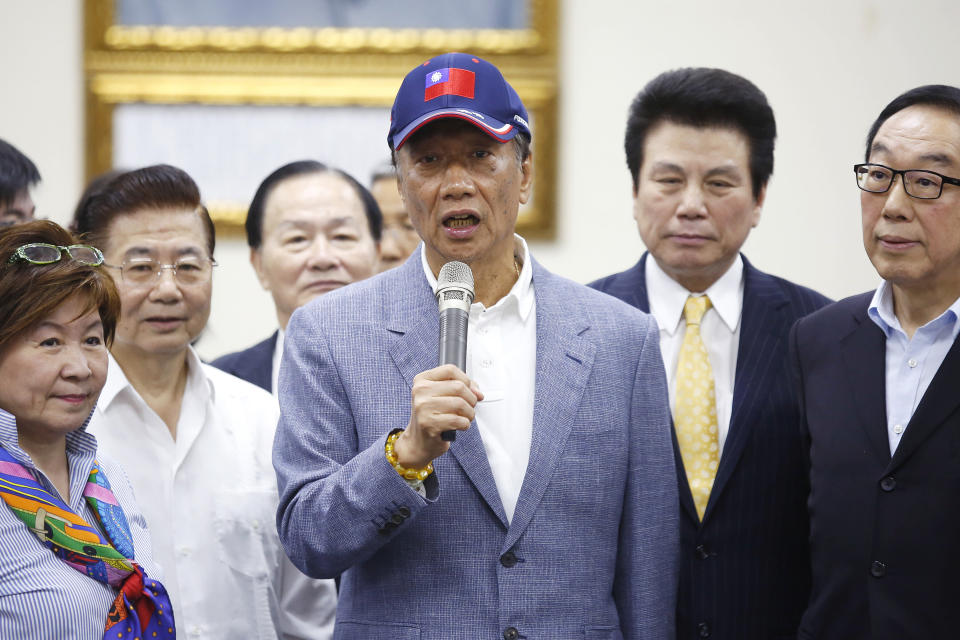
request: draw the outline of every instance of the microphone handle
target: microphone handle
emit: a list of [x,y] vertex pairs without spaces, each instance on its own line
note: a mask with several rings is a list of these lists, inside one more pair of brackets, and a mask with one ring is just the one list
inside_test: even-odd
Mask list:
[[[453,308],[447,308],[440,312],[439,353],[439,364],[452,364],[456,366],[463,372],[466,368],[467,332],[469,313],[463,309]],[[449,430],[441,433],[441,438],[445,441],[456,441],[456,430]]]

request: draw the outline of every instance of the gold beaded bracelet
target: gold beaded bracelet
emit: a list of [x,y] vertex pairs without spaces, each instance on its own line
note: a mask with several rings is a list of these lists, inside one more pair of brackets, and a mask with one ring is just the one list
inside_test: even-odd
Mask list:
[[390,433],[385,444],[385,453],[388,461],[401,477],[409,481],[423,481],[435,471],[432,463],[427,463],[426,467],[420,469],[406,468],[399,464],[397,455],[395,451],[395,443],[403,432],[403,429],[396,429]]

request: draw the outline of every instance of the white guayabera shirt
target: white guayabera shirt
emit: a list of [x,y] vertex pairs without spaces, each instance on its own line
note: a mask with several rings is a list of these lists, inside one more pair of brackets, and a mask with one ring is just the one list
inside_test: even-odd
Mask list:
[[275,399],[264,390],[200,362],[192,348],[187,355],[189,369],[175,441],[166,425],[135,390],[111,356],[107,380],[89,429],[99,440],[101,449],[124,461],[135,495],[150,528],[156,562],[162,567],[166,586],[173,604],[178,638],[231,639],[328,638],[332,635],[336,598],[333,581],[308,579],[289,562],[280,544],[274,523],[279,497],[271,461],[272,444],[279,413]]

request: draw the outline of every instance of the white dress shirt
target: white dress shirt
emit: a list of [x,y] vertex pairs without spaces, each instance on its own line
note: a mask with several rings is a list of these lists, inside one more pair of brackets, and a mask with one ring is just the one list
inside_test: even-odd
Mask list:
[[891,285],[885,280],[876,291],[868,309],[868,316],[886,334],[885,361],[885,392],[889,448],[892,457],[917,407],[960,331],[960,298],[939,316],[916,330],[912,338],[908,338],[895,314]]
[[271,384],[272,394],[275,398],[279,398],[279,385],[278,383],[280,367],[282,357],[285,334],[284,329],[280,328],[278,330],[272,362],[271,377]]
[[[536,329],[535,296],[532,278],[532,270],[525,241],[519,236],[515,236],[515,251],[523,263],[519,278],[508,293],[489,309],[479,302],[471,304],[467,343],[467,374],[485,395],[476,408],[476,422],[508,522],[512,519],[528,464],[532,437],[536,364]],[[436,292],[437,282],[421,250],[423,268],[432,288]]]
[[660,346],[668,381],[671,407],[675,406],[676,373],[680,349],[685,335],[686,325],[683,315],[684,305],[689,295],[705,294],[709,297],[712,305],[701,319],[701,336],[707,350],[714,377],[718,428],[718,444],[722,455],[731,417],[744,287],[742,258],[738,255],[731,267],[712,285],[704,292],[691,292],[671,278],[661,269],[652,256],[648,256],[645,266],[645,275],[651,314],[656,318],[660,332]]
[[124,461],[130,480],[152,534],[155,561],[163,568],[164,582],[172,599],[179,638],[227,639],[331,638],[335,606],[333,582],[306,579],[286,558],[274,526],[279,496],[271,460],[272,442],[279,413],[275,399],[264,390],[200,362],[192,348],[188,353],[188,375],[174,441],[168,428],[131,385],[117,362],[111,356],[107,380],[89,428],[105,451]]

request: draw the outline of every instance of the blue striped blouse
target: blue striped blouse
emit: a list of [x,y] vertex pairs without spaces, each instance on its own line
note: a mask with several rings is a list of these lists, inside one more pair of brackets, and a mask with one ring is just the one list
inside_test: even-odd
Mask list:
[[[107,613],[118,592],[114,589],[82,574],[59,559],[41,543],[0,499],[0,639],[102,640]],[[150,539],[145,520],[136,504],[128,479],[120,466],[108,458],[96,455],[97,442],[94,436],[86,432],[86,422],[81,428],[67,435],[67,454],[70,476],[70,507],[88,522],[95,525],[95,518],[82,494],[96,456],[129,522],[137,561],[152,579],[163,579],[152,560]],[[0,408],[0,445],[34,474],[35,478],[52,493],[59,495],[51,483],[19,446],[15,417]]]

